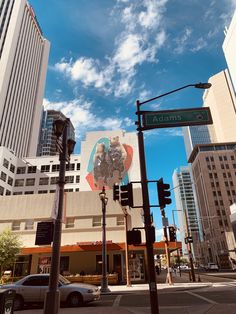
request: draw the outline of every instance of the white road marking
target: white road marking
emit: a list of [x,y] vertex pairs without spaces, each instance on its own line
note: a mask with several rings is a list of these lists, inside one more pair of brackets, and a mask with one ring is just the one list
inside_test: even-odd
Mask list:
[[214,304],[218,304],[218,303],[212,300],[199,295],[190,291],[186,291],[186,293],[187,293],[203,300],[209,303]]
[[114,307],[118,307],[121,299],[122,295],[118,295],[114,301],[112,306]]

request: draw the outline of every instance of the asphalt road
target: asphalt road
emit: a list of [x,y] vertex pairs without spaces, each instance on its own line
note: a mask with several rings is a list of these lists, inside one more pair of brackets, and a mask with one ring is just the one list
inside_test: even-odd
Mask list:
[[[171,312],[175,310],[175,313],[185,313],[182,309],[197,309],[202,307],[200,306],[207,306],[211,307],[215,305],[222,305],[222,313],[236,313],[235,311],[231,312],[225,310],[227,305],[235,305],[236,310],[236,282],[228,282],[215,283],[206,287],[196,288],[198,287],[186,288],[186,287],[175,289],[168,288],[166,289],[158,290],[158,300],[160,309],[169,309]],[[150,302],[149,291],[134,291],[130,292],[126,292],[109,295],[102,295],[101,301],[97,301],[83,307],[83,310],[87,309],[88,313],[100,313],[100,310],[107,308],[109,312],[115,309],[121,309],[134,308],[142,310],[142,313],[150,313]],[[38,307],[33,307],[27,308],[23,311],[18,311],[19,314],[28,314],[32,313],[42,314],[43,310]],[[80,309],[68,309],[64,308],[59,313],[77,313],[81,311]],[[186,313],[193,313],[191,311]],[[176,311],[177,308],[180,311]]]

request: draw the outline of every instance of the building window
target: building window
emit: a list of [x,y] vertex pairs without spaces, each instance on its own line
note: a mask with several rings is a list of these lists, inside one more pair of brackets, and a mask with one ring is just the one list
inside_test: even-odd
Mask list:
[[229,185],[227,181],[225,182],[225,186],[227,186],[228,188]]
[[11,191],[7,190],[6,189],[6,194],[4,195],[11,195]]
[[207,157],[204,159],[208,162],[209,161],[209,157]]
[[50,190],[50,193],[55,193],[57,191],[55,190]]
[[34,221],[32,220],[27,220],[25,223],[25,230],[33,230],[34,228]]
[[235,169],[236,168],[236,164],[233,164],[233,168]]
[[212,161],[214,161],[214,157],[211,156],[210,159]]
[[217,173],[214,173],[214,178],[218,178],[218,177]]
[[124,215],[120,215],[116,217],[116,224],[117,226],[121,226],[122,225],[123,227],[124,223]]
[[9,161],[8,160],[4,158],[3,162],[3,166],[8,169],[9,165]]
[[74,176],[66,176],[65,178],[65,182],[68,183],[74,183]]
[[80,176],[78,174],[76,177],[76,183],[79,183],[80,181]]
[[100,227],[102,225],[101,220],[101,216],[94,216],[93,219],[92,223],[93,227]]
[[4,195],[4,189],[1,185],[0,188],[0,195]]
[[231,160],[235,160],[235,158],[232,154],[231,159]]
[[223,206],[224,205],[223,200],[220,200],[220,205]]
[[15,185],[13,186],[17,187],[21,187],[24,186],[24,179],[16,179],[15,181]]
[[77,170],[80,170],[80,163],[77,163]]
[[41,171],[42,173],[46,172],[50,172],[50,165],[42,165],[41,167]]
[[34,194],[34,191],[25,191],[24,195],[25,193],[25,195]]
[[218,201],[216,200],[214,202],[216,207],[217,205],[218,207]]
[[21,229],[20,228],[21,222],[19,221],[13,221],[12,224],[12,229],[13,231],[17,231]]
[[8,178],[8,184],[12,186],[13,184],[13,177],[12,179],[9,175]]
[[78,192],[79,192],[79,188],[76,188],[75,191]]
[[47,194],[49,192],[46,190],[40,190],[39,189],[38,194]]
[[222,161],[223,160],[222,156],[219,156],[219,160]]
[[10,170],[13,174],[15,171],[15,166],[12,164],[10,164]]
[[65,228],[74,228],[75,218],[68,218],[67,217],[66,222]]
[[227,161],[227,156],[223,156],[224,160]]
[[230,186],[234,186],[233,182],[231,180],[230,182]]
[[52,172],[59,172],[60,166],[59,164],[54,164],[56,165],[52,165]]
[[50,182],[51,185],[56,184],[58,183],[59,177],[51,177]]
[[221,169],[224,169],[224,165],[222,163],[221,165]]
[[211,166],[210,165],[207,166],[209,171],[210,169],[211,171]]
[[73,163],[67,163],[66,166],[66,171],[74,171],[75,167],[75,164]]
[[209,173],[209,178],[213,178],[213,177],[212,173]]
[[227,178],[226,173],[223,173],[223,177],[226,178]]
[[231,178],[231,174],[232,173],[228,172],[228,177]]
[[36,171],[37,167],[35,166],[28,166],[28,173],[36,173]]
[[25,174],[26,171],[26,167],[17,167],[17,174]]
[[35,178],[27,178],[26,181],[26,186],[34,186],[35,184]]
[[45,178],[40,178],[39,181],[39,185],[48,185],[49,183],[49,178],[47,177],[43,177]]
[[228,168],[229,170],[229,165],[228,164],[225,165],[227,170]]
[[7,177],[6,172],[5,174],[2,170],[1,172],[0,179],[5,182],[6,182]]

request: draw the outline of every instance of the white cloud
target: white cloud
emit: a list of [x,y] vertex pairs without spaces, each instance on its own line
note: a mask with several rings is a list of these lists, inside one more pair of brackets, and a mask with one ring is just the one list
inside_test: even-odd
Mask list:
[[77,138],[81,138],[84,134],[90,130],[101,129],[113,130],[114,129],[120,129],[124,126],[128,126],[131,124],[131,120],[126,117],[123,119],[114,118],[108,117],[103,119],[99,117],[93,112],[94,108],[92,103],[87,101],[82,98],[76,99],[70,101],[58,102],[51,102],[47,99],[44,99],[43,104],[44,108],[47,110],[51,109],[61,111],[64,115],[70,119],[75,128],[76,136]]
[[182,54],[184,52],[189,39],[192,33],[192,30],[189,28],[185,28],[185,29],[181,37],[180,37],[175,40],[177,44],[177,46],[174,51],[179,54]]
[[66,61],[64,58],[55,65],[55,70],[66,75],[73,83],[80,82],[85,87],[93,87],[108,94],[112,93],[117,97],[123,96],[131,93],[135,83],[135,76],[137,72],[138,66],[140,66],[145,62],[157,62],[157,50],[162,47],[166,39],[166,34],[161,22],[163,18],[163,14],[165,10],[165,6],[168,0],[139,0],[134,2],[124,1],[117,1],[121,15],[120,21],[123,25],[124,30],[114,38],[114,49],[110,56],[106,56],[103,60],[97,60],[83,56],[75,60]]

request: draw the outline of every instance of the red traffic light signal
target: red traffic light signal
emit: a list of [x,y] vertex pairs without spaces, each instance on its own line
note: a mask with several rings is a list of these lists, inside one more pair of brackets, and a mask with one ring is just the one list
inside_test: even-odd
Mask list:
[[157,183],[158,197],[159,201],[159,205],[161,209],[166,207],[165,206],[168,204],[171,204],[172,200],[169,197],[171,194],[170,190],[169,192],[170,186],[170,185],[163,182],[163,178],[160,178]]

